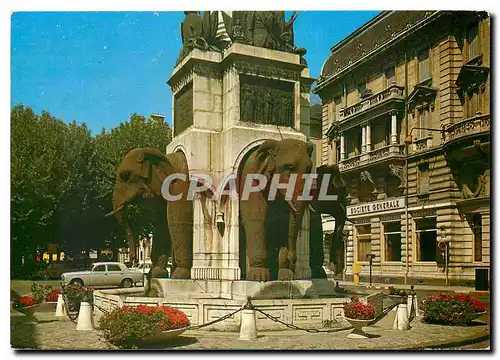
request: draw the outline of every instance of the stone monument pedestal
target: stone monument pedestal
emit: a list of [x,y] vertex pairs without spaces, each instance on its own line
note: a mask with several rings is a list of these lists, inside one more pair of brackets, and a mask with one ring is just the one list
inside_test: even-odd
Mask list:
[[[242,160],[267,139],[294,139],[306,141],[306,137],[301,131],[301,124],[309,121],[310,87],[314,79],[309,76],[309,69],[301,63],[300,56],[296,54],[252,46],[234,42],[222,52],[193,49],[175,68],[168,82],[173,91],[173,140],[166,148],[167,153],[182,152],[186,157],[191,177],[204,173],[212,178],[212,190],[223,184],[231,176],[237,176]],[[193,264],[190,278],[200,280],[238,280],[242,278],[242,268],[246,263],[240,248],[239,201],[229,199],[213,199],[210,190],[196,195],[194,202],[193,237]],[[295,274],[296,279],[308,279],[311,275],[309,264],[309,215],[307,209],[297,243]],[[222,292],[230,292],[221,286]]]

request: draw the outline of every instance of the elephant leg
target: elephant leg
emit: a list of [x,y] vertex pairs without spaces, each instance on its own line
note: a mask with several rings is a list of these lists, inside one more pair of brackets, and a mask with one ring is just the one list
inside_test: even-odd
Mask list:
[[270,280],[270,273],[267,262],[267,256],[265,242],[265,221],[267,214],[268,205],[262,194],[252,194],[249,200],[239,202],[242,220],[246,236],[246,251],[249,264],[246,279],[256,281],[266,281]]
[[279,263],[278,280],[292,280],[294,276],[294,273],[296,261],[296,243],[302,220],[303,216],[303,211],[299,214],[290,214],[289,224],[288,239],[288,247],[280,249]]
[[167,210],[168,225],[172,240],[173,256],[175,260],[175,270],[171,273],[171,278],[184,279],[189,279],[191,276],[191,270],[193,258],[192,250],[193,222],[193,211],[192,202],[180,200],[178,201],[172,201],[168,203]]

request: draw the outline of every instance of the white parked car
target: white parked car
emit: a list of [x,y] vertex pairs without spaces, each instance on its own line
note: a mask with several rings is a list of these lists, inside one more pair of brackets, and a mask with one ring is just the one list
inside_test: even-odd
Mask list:
[[135,265],[136,266],[130,268],[130,270],[135,271],[146,274],[150,271],[152,267],[153,267],[152,262],[150,259],[146,259],[146,260],[139,261],[139,263]]
[[62,285],[96,286],[102,287],[109,286],[132,287],[137,283],[143,281],[142,273],[128,269],[123,263],[115,262],[100,262],[92,264],[91,271],[68,272],[61,275],[61,281]]

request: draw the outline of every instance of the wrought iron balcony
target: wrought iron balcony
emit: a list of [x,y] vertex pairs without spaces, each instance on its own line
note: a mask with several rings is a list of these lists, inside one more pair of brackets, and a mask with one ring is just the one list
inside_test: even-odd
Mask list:
[[445,144],[462,138],[468,137],[472,135],[476,135],[490,132],[491,114],[487,114],[485,115],[478,115],[472,118],[467,119],[454,124],[450,126],[445,129]]
[[342,171],[348,171],[360,167],[365,167],[372,164],[394,159],[404,159],[405,153],[405,145],[393,144],[359,155],[343,160],[339,161],[339,169]]
[[396,99],[404,102],[404,87],[393,84],[386,89],[373,95],[369,96],[365,98],[359,102],[344,109],[340,109],[340,121],[343,121],[360,114],[370,109],[373,109],[385,103],[387,103],[391,100]]

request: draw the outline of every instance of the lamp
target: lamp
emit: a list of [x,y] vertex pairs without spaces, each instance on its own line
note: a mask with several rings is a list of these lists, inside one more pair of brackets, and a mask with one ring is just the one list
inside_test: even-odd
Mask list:
[[224,217],[224,213],[222,212],[217,212],[216,215],[216,225],[220,234],[223,236],[224,236],[225,224]]

